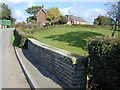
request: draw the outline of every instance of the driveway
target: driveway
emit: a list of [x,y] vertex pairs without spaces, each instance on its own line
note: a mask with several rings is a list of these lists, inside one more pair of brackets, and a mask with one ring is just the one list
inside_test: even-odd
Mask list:
[[0,46],[0,66],[1,70],[0,71],[0,75],[2,72],[2,78],[1,76],[0,81],[3,81],[0,84],[2,87],[3,88],[30,88],[28,83],[24,75],[20,65],[17,58],[16,57],[14,50],[14,49],[10,43],[10,38],[11,32],[15,29],[10,28],[12,29],[8,28],[10,29],[6,28],[8,29],[0,29],[0,43],[1,41]]

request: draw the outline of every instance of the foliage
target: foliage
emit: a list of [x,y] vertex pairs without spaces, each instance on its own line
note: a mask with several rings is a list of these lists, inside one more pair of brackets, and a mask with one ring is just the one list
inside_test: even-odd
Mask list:
[[107,10],[108,12],[107,13],[109,16],[111,18],[115,21],[113,30],[112,34],[112,38],[114,36],[118,28],[119,26],[120,28],[120,12],[119,14],[120,10],[120,1],[116,2],[111,2],[104,4],[107,6]]
[[112,90],[118,90],[119,87],[120,89],[120,38],[103,37],[95,37],[97,38],[92,38],[88,43],[89,62],[88,65],[89,65],[89,69],[88,73],[89,77],[89,85],[96,89],[103,90],[105,89],[106,90],[105,88],[112,88]]
[[12,14],[10,9],[9,9],[8,5],[4,4],[6,3],[1,3],[1,12],[0,12],[2,15],[2,19],[6,19],[10,20],[11,16],[11,14]]
[[66,24],[68,20],[67,17],[63,16],[61,16],[60,19],[60,23],[62,24]]
[[116,19],[120,18],[120,14],[118,9],[120,8],[119,5],[120,1],[118,2],[110,2],[105,4],[107,7],[107,13],[109,16],[110,17],[115,20]]
[[31,22],[31,20],[35,20],[36,22],[36,17],[37,13],[41,10],[42,6],[32,6],[28,8],[27,7],[26,12],[31,15],[33,16],[31,16],[26,19],[28,21],[26,22]]
[[26,12],[31,15],[36,16],[38,12],[39,12],[42,7],[43,6],[33,6],[28,8],[27,7]]
[[31,16],[26,19],[27,23],[31,22],[32,24],[34,19],[35,22],[36,20],[36,16]]
[[49,22],[50,20],[50,24],[52,22],[55,22],[56,19],[60,18],[61,14],[62,15],[59,10],[58,8],[54,7],[53,8],[49,8],[47,11],[46,18]]
[[20,23],[15,24],[16,29],[17,28],[21,28],[22,30],[27,29],[32,29],[32,28],[36,29],[37,27],[37,25],[32,24],[28,24],[24,22]]
[[22,48],[20,47],[27,47],[26,42],[27,38],[33,37],[29,34],[26,34],[26,33],[20,30],[14,30],[14,34],[15,38],[13,44],[14,46]]
[[94,23],[93,21],[94,25],[98,25],[99,23],[98,19],[94,19]]
[[9,5],[7,5],[4,3],[0,3],[0,9],[1,7],[0,14],[1,15],[0,18],[4,19],[11,20],[13,24],[15,24],[13,23],[17,20],[16,19],[12,17],[12,13],[8,6]]
[[104,25],[108,25],[108,19],[104,16],[100,16],[102,15],[98,16],[95,20],[94,18],[94,24],[103,26]]
[[114,19],[110,18],[106,18],[108,19],[108,25],[113,26],[115,23]]

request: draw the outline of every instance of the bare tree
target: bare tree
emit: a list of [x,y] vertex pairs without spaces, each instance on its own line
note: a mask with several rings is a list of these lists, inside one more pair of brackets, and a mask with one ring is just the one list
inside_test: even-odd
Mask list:
[[113,25],[114,29],[113,27],[112,38],[114,36],[116,31],[120,25],[119,26],[120,22],[120,1],[116,2],[110,2],[106,4],[107,8],[107,12],[108,10],[107,15],[108,13],[109,17],[115,20],[114,27]]

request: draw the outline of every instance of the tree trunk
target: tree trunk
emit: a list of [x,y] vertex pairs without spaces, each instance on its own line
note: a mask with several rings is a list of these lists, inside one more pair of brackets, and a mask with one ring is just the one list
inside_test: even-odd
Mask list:
[[118,19],[116,19],[115,23],[115,27],[112,33],[112,36],[113,38],[117,29],[118,23],[117,25]]

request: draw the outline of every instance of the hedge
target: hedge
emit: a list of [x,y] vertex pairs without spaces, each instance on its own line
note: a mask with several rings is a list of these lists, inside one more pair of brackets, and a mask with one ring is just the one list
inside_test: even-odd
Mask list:
[[88,85],[89,83],[89,87],[91,87],[95,89],[105,90],[105,88],[110,88],[116,90],[120,89],[120,38],[104,37],[97,37],[93,38],[89,41],[87,46],[89,55],[88,70],[88,74],[89,80]]
[[27,47],[26,42],[27,38],[34,38],[29,34],[27,34],[21,30],[19,30],[15,29],[14,32],[15,39],[13,45],[21,48],[22,47]]

